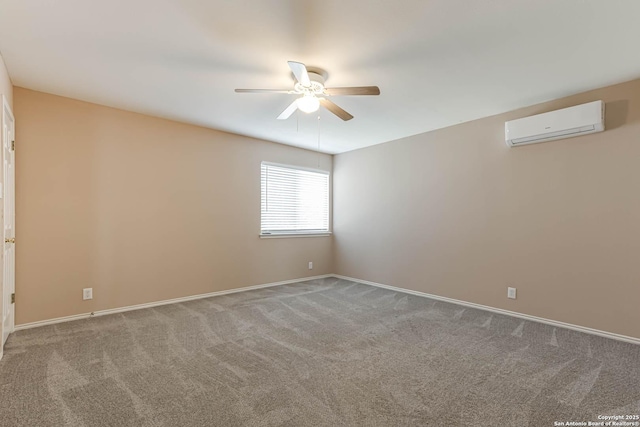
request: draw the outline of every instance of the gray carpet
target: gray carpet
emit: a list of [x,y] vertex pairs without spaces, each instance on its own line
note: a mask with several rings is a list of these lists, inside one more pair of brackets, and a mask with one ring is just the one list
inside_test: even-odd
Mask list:
[[0,368],[0,425],[5,426],[393,426],[405,425],[464,426],[553,426],[555,421],[596,421],[598,415],[640,414],[640,347],[506,316],[336,279],[324,279],[112,315],[21,331],[10,336]]

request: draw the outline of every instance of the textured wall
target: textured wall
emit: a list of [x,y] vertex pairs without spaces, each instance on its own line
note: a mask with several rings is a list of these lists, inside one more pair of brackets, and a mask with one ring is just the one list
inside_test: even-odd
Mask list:
[[[16,324],[135,304],[332,272],[331,237],[260,239],[260,161],[267,161],[331,169],[332,156],[118,110],[15,87],[15,109],[17,120],[17,291]],[[81,301],[83,287],[94,287],[94,300]],[[314,271],[308,271],[307,261],[314,261]]]
[[[640,228],[640,79],[571,97],[339,155],[334,158],[334,255],[335,273],[627,335],[640,338]],[[509,149],[504,142],[504,121],[600,99],[606,101],[606,132],[587,136]],[[518,287],[518,300],[506,299],[506,286]]]

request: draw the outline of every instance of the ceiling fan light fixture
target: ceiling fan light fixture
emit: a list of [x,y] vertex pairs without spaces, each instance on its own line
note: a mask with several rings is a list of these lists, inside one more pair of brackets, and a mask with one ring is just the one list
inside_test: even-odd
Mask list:
[[320,105],[318,98],[312,95],[305,95],[302,97],[297,99],[296,102],[297,105],[300,110],[306,113],[310,113],[314,112],[318,110]]

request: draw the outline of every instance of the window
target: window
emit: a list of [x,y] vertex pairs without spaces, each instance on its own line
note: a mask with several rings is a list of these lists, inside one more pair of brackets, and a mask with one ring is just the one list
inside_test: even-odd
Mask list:
[[263,162],[261,166],[261,235],[322,234],[329,234],[329,172]]

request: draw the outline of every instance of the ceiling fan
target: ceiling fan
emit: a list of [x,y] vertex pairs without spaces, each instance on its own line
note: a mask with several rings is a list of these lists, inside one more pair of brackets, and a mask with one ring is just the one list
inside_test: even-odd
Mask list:
[[380,89],[376,86],[326,88],[324,85],[326,77],[326,73],[320,69],[312,68],[307,69],[305,65],[301,63],[293,61],[287,61],[296,80],[293,90],[279,89],[234,89],[238,93],[279,93],[300,95],[276,118],[282,120],[287,119],[298,109],[304,112],[309,113],[317,111],[321,105],[344,121],[352,120],[353,116],[333,102],[326,98],[330,96],[355,95],[380,95]]

